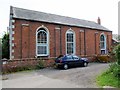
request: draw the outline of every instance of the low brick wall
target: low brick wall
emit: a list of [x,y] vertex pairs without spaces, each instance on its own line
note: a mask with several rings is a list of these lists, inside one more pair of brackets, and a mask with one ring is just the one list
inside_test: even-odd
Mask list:
[[38,58],[28,58],[30,59],[24,58],[26,59],[20,59],[6,60],[2,60],[2,64],[3,62],[2,67],[2,72],[5,73],[9,73],[19,71],[32,69],[36,69],[36,68],[39,63],[39,62],[43,62],[41,63],[45,66],[43,67],[49,67],[53,66],[54,62],[55,62],[55,58],[48,58],[50,59],[46,58],[42,59]]
[[[8,73],[15,72],[19,71],[32,69],[36,69],[36,68],[38,65],[41,66],[39,65],[41,61],[43,65],[44,64],[43,66],[46,67],[52,67],[53,66],[55,62],[55,58],[26,58],[24,59],[20,59],[6,60],[2,60],[2,64],[3,62],[2,67],[2,72],[4,73]],[[98,60],[98,56],[100,55],[94,55],[92,56],[80,56],[83,57],[88,58],[89,62],[96,62]]]

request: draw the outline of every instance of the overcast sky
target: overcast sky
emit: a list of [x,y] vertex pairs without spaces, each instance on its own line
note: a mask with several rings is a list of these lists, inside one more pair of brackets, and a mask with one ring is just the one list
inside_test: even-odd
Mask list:
[[113,34],[117,34],[118,32],[118,1],[120,0],[0,0],[0,38],[3,35],[4,31],[7,31],[7,27],[9,26],[9,16],[10,6],[18,7],[27,9],[39,11],[55,14],[66,16],[82,19],[88,20],[96,22],[98,17],[102,18],[101,19],[101,24],[105,27],[113,31]]

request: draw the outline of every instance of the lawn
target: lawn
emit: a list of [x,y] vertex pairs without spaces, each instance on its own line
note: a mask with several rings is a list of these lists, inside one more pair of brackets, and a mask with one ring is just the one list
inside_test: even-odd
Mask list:
[[97,77],[96,81],[98,86],[102,87],[103,86],[111,86],[115,87],[120,88],[120,82],[119,84],[120,80],[119,78],[118,80],[118,78],[114,76],[112,72],[107,72],[107,71],[103,73]]
[[109,66],[109,69],[101,74],[101,75],[98,76],[96,80],[97,83],[100,87],[105,86],[110,86],[118,88],[120,88],[120,43],[118,46],[114,47],[114,48],[111,53],[110,56],[111,54],[111,58],[109,59],[115,59],[116,62],[111,62]]

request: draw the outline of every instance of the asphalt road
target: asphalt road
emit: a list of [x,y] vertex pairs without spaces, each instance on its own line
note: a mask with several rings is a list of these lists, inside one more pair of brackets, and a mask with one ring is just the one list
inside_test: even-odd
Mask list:
[[87,66],[89,67],[81,67],[73,68],[66,70],[62,70],[51,68],[47,68],[39,70],[29,71],[20,72],[7,75],[8,79],[6,80],[2,80],[2,87],[5,88],[98,88],[98,86],[96,84],[95,79],[97,75],[98,75],[109,67],[109,64],[107,63],[91,63]]

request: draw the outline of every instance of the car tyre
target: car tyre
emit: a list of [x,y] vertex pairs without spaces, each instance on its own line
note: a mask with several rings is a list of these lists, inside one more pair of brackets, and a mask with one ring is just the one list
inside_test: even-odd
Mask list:
[[86,62],[84,62],[83,66],[86,67],[88,66],[88,63]]
[[66,70],[68,69],[68,64],[64,64],[63,68]]

